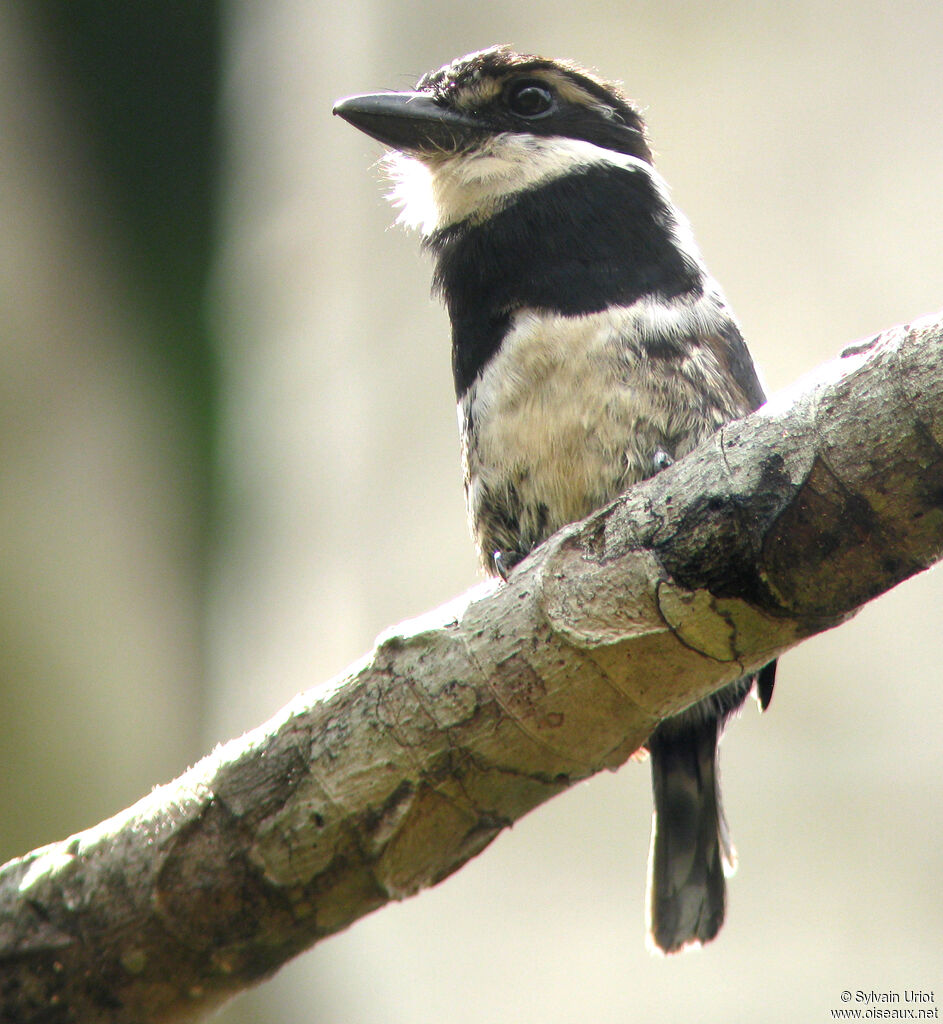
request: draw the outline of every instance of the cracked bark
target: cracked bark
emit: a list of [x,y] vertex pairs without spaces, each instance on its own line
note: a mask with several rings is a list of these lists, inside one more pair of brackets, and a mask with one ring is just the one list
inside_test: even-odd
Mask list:
[[939,559],[943,543],[943,318],[888,331],[857,347],[749,418],[729,425],[688,457],[585,521],[561,531],[513,573],[509,585],[483,584],[448,606],[382,637],[372,653],[330,684],[300,696],[269,723],[216,751],[178,779],[95,828],[11,862],[0,869],[0,1019],[24,1022],[144,1022],[192,1019],[275,969],[298,952],[384,904],[435,884],[485,848],[502,828],[574,782],[624,762],[659,720],[813,634],[841,623],[862,604]]

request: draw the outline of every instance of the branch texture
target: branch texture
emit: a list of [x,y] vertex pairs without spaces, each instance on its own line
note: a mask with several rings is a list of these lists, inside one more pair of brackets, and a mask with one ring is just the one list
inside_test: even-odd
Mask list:
[[484,584],[447,606],[380,639],[373,652],[337,680],[299,697],[268,724],[210,754],[183,776],[101,825],[0,868],[0,1019],[24,1022],[146,1022],[192,1019],[278,967],[299,951],[386,903],[435,884],[482,850],[507,825],[574,782],[623,763],[662,719],[817,632],[839,624],[864,603],[939,559],[943,544],[943,317],[891,330],[862,344],[746,419],[727,426],[689,456],[583,522],[562,530],[516,570],[507,584]]

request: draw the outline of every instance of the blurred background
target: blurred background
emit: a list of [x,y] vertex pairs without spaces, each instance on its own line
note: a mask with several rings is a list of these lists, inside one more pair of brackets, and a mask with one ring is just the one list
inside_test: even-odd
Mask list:
[[[363,654],[381,629],[451,598],[477,581],[462,505],[446,316],[429,298],[430,266],[393,220],[375,164],[381,148],[330,115],[333,100],[350,92],[409,87],[421,72],[492,42],[575,60],[623,83],[646,106],[660,166],[736,311],[771,391],[785,386],[856,339],[941,306],[943,292],[943,5],[922,2],[496,3],[282,0],[172,4],[150,0],[4,0],[0,7],[0,850],[3,860],[98,822]],[[662,961],[643,948],[643,903],[650,809],[648,767],[635,765],[581,785],[535,812],[442,886],[372,916],[313,950],[218,1015],[226,1023],[424,1024],[428,1022],[828,1021],[844,990],[931,990],[943,1002],[943,699],[941,693],[943,576],[933,570],[866,608],[855,621],[784,656],[770,714],[748,708],[723,747],[726,803],[741,859],[724,933],[708,950]]]

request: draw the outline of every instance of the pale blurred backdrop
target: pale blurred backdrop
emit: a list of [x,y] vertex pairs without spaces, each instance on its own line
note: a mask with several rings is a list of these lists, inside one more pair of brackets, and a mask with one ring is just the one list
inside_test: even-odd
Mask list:
[[[265,720],[295,693],[327,679],[369,648],[379,630],[452,597],[477,581],[463,513],[445,314],[429,299],[430,266],[393,220],[375,164],[382,149],[330,115],[333,100],[351,92],[408,87],[422,71],[494,42],[577,61],[623,83],[646,108],[661,168],[738,315],[770,390],[780,389],[854,340],[943,305],[943,4],[920,2],[496,3],[280,0],[191,4],[5,0],[0,6],[0,845],[3,859],[92,824],[175,775],[215,744]],[[625,1022],[826,1022],[844,990],[931,991],[943,1002],[943,576],[933,570],[866,608],[855,621],[784,656],[770,714],[748,707],[723,746],[726,805],[741,859],[723,935],[706,951],[654,960],[643,946],[643,899],[650,813],[648,768],[637,764],[581,785],[536,811],[442,886],[377,913],[307,954],[218,1016],[228,1024],[544,1024]]]

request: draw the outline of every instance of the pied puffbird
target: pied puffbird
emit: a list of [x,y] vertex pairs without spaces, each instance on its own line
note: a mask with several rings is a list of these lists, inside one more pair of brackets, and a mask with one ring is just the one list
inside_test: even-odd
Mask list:
[[[684,456],[711,432],[762,405],[764,393],[737,322],[702,260],[687,223],[655,168],[643,118],[621,89],[572,64],[493,47],[461,58],[421,77],[413,91],[364,94],[339,101],[334,113],[393,150],[387,161],[402,222],[418,229],[435,262],[434,285],[452,320],[452,356],[469,524],[485,571],[507,577],[514,565],[561,526],[583,518],[636,483]],[[651,941],[667,953],[714,939],[725,917],[725,875],[735,864],[718,788],[717,747],[725,722],[754,688],[764,709],[772,695],[775,662],[663,721],[648,740],[655,804],[647,906]]]

